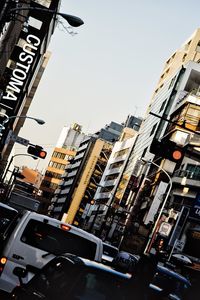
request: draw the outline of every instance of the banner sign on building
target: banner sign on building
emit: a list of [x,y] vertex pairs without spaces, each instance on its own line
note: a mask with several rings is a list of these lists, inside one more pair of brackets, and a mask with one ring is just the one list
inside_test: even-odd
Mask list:
[[154,221],[154,217],[156,214],[162,201],[164,200],[163,198],[167,188],[168,185],[169,184],[161,181],[159,185],[155,195],[148,213],[145,220],[145,224],[147,224]]
[[200,220],[200,193],[197,193],[196,199],[195,200],[193,206],[190,211],[190,217],[196,218]]

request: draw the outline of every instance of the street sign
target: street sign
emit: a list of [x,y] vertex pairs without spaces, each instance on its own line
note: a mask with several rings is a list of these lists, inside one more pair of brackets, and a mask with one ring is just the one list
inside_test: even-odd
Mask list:
[[29,140],[26,139],[15,135],[11,129],[8,134],[6,139],[5,144],[7,144],[11,141],[13,141],[17,143],[21,144],[25,146],[28,146],[29,144]]
[[169,236],[172,226],[172,225],[166,222],[162,222],[158,231],[160,235],[165,236],[165,237]]
[[30,145],[29,144],[29,140],[26,139],[19,136],[16,136],[13,132],[10,136],[10,140],[23,145],[26,146]]
[[176,239],[174,248],[177,250],[182,251],[185,245],[185,243],[183,241]]

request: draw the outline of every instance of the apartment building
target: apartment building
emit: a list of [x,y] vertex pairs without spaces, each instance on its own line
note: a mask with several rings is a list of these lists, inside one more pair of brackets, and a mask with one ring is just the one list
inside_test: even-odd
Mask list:
[[[98,235],[104,236],[103,228],[105,216],[110,212],[107,210],[113,210],[111,214],[115,214],[115,207],[117,212],[122,211],[122,204],[116,192],[117,187],[122,175],[132,148],[135,142],[142,119],[129,115],[124,125],[125,126],[120,136],[119,140],[115,144],[101,179],[94,197],[95,203],[89,210],[89,206],[86,207],[85,211],[88,211],[87,216],[90,217],[85,227],[86,231],[88,228],[93,232]],[[117,227],[117,222],[112,221],[112,227],[107,219],[107,228],[106,233],[109,238]],[[109,235],[108,230],[111,231],[110,236]]]
[[72,161],[67,167],[62,177],[62,182],[56,191],[51,203],[49,210],[50,214],[57,218],[63,218],[64,221],[72,223],[80,227],[84,219],[82,217],[86,204],[93,200],[94,195],[97,188],[96,184],[98,184],[105,168],[113,146],[113,144],[119,137],[124,126],[115,122],[112,122],[91,136],[86,136],[81,143],[76,155]]

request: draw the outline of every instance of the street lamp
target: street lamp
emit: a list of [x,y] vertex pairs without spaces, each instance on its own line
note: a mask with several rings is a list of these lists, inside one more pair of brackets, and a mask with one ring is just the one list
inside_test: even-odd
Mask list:
[[168,178],[169,180],[169,186],[168,191],[163,202],[158,215],[153,228],[149,239],[145,248],[144,253],[147,253],[150,249],[153,242],[153,239],[157,231],[157,228],[159,221],[164,209],[166,203],[172,188],[172,181],[170,175],[160,166],[152,161],[146,161],[142,159],[142,161],[148,164],[150,164],[154,165],[163,171]]
[[31,119],[35,121],[40,125],[46,124],[44,123],[46,122],[40,119],[24,115],[21,115],[9,116],[6,114],[2,112],[0,112],[0,116],[6,117],[5,121],[4,119],[1,125],[0,123],[0,136],[2,136],[2,130],[6,129],[5,128],[5,126],[4,125],[12,119],[19,118],[24,118],[24,119],[26,118]]
[[79,17],[67,14],[58,12],[55,10],[48,9],[36,7],[15,7],[17,8],[12,8],[8,10],[7,15],[6,22],[11,21],[15,15],[15,12],[24,11],[38,11],[43,12],[54,15],[58,15],[65,19],[72,27],[78,27],[84,24],[83,20],[80,18]]
[[[13,183],[12,181],[13,175],[16,179],[18,172],[19,168],[19,166],[17,171],[15,166],[14,168],[7,184],[6,192],[3,203],[4,202],[6,203],[8,199],[14,184],[15,179],[13,179]],[[13,161],[14,157],[19,156],[29,156],[33,158],[33,159],[37,159],[38,158],[31,155],[27,154],[16,154],[12,156],[5,171],[3,176],[2,177],[0,181],[2,182],[0,183],[4,185],[4,179],[5,179],[8,172],[11,164]]]
[[4,178],[5,179],[8,172],[11,164],[13,161],[14,157],[19,156],[29,156],[33,158],[34,159],[38,159],[38,158],[29,154],[16,154],[12,156],[8,164],[3,176],[2,175],[1,182],[4,182]]

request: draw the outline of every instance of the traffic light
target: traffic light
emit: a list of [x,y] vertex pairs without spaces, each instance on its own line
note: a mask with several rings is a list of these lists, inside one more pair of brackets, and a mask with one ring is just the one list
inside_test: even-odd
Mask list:
[[90,199],[90,205],[94,205],[95,201],[93,198],[91,201]]
[[153,141],[150,147],[150,152],[159,156],[163,158],[169,159],[170,161],[177,162],[181,161],[184,155],[185,150],[183,147],[179,147],[175,142],[168,140],[163,141],[153,140]]
[[28,153],[36,157],[43,159],[45,159],[45,158],[47,154],[47,152],[43,150],[44,149],[40,146],[37,145],[33,146],[29,146],[27,150],[27,154]]

